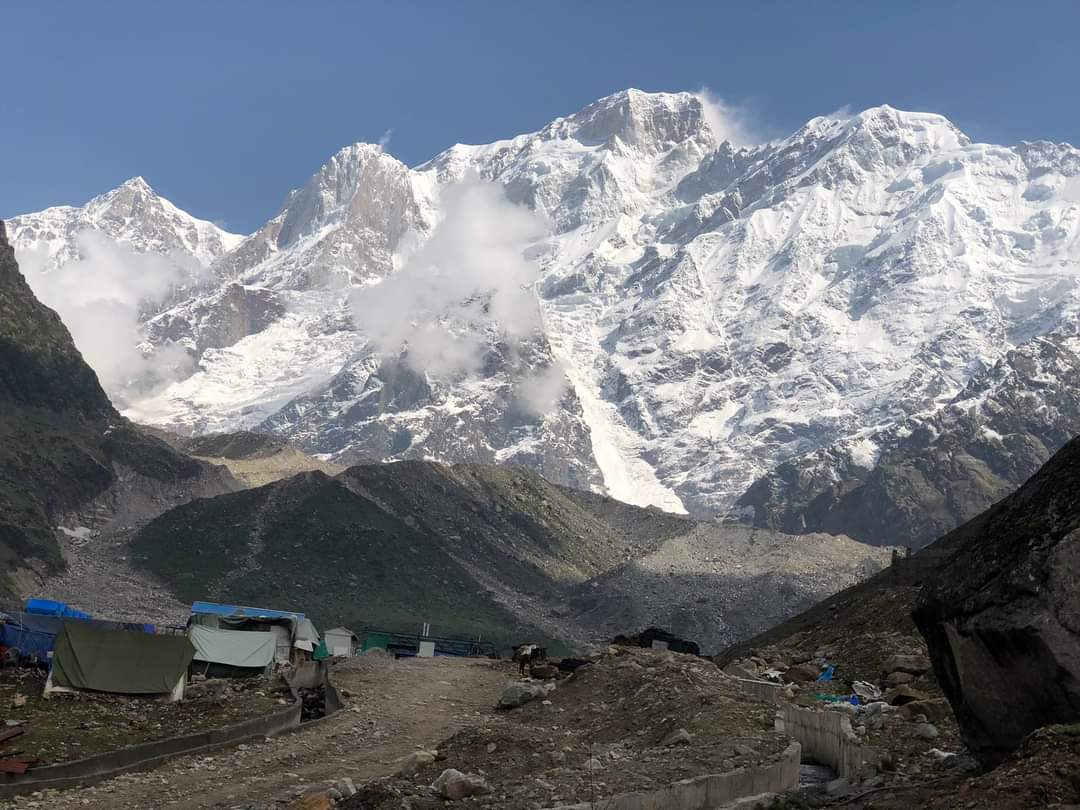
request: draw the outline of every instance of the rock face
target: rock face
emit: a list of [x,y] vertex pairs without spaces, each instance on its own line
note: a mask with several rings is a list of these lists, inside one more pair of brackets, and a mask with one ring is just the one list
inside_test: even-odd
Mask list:
[[[844,441],[785,463],[757,482],[740,498],[735,511],[745,510],[755,525],[796,533],[820,531],[846,534],[866,542],[919,548],[980,513],[1024,483],[1065,442],[1080,431],[1080,337],[1057,333],[1034,337],[1007,353],[988,370],[975,374],[961,393],[935,413],[914,415],[902,424],[873,432],[855,442]],[[865,442],[877,449],[867,457]]]
[[1048,724],[1075,722],[1080,718],[1080,452],[1080,439],[1073,439],[1014,494],[938,542],[953,552],[925,588],[913,618],[926,638],[936,674],[953,707],[967,744],[984,765],[996,765],[1033,730]]

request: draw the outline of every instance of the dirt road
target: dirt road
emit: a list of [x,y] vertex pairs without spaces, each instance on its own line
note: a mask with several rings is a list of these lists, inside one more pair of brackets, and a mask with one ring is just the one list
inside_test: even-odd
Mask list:
[[70,810],[86,808],[104,810],[156,808],[243,808],[253,810],[283,806],[291,797],[328,787],[338,779],[349,777],[357,784],[395,771],[395,761],[420,747],[430,748],[463,727],[488,725],[501,687],[512,673],[509,665],[485,660],[444,658],[392,660],[364,658],[354,669],[335,668],[334,681],[350,693],[350,707],[333,717],[285,735],[202,756],[181,757],[144,773],[123,775],[91,787],[44,796],[20,798],[10,806]]

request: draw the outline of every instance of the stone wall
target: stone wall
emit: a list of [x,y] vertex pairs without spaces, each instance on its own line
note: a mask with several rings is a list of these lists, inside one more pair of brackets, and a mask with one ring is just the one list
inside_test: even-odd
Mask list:
[[741,693],[772,705],[779,705],[784,697],[785,685],[757,679],[738,677],[736,681],[737,687]]
[[706,775],[677,782],[659,790],[625,794],[597,801],[562,806],[553,810],[593,810],[598,807],[607,810],[709,810],[741,798],[791,790],[798,787],[801,758],[801,749],[799,743],[792,743],[774,761],[750,766],[719,774]]
[[849,717],[840,711],[826,711],[801,707],[785,702],[777,713],[776,728],[801,743],[803,756],[814,762],[832,767],[840,777],[857,778],[869,775],[878,768],[880,758],[875,749],[865,745],[852,729]]

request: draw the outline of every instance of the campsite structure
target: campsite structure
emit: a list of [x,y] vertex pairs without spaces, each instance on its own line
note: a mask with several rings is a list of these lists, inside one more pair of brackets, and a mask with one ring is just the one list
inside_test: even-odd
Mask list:
[[0,647],[4,652],[4,661],[46,664],[51,656],[58,636],[66,624],[77,624],[104,629],[119,629],[153,634],[156,630],[153,624],[119,622],[92,618],[88,613],[71,608],[64,603],[50,600],[29,599],[24,611],[0,612]]
[[[265,636],[269,635],[273,641],[273,665],[295,665],[310,658],[319,642],[319,635],[314,625],[303,613],[263,608],[196,601],[192,605],[188,626],[189,636],[196,627],[206,630],[194,633],[198,640],[192,639],[202,654],[201,662],[227,667],[245,669],[254,668],[265,653]],[[225,649],[232,642],[239,640],[239,636],[222,635],[219,631],[259,635],[259,640],[243,640],[242,645],[247,654],[229,652]]]
[[168,695],[171,701],[183,699],[189,666],[196,651],[189,639],[183,636],[147,633],[97,627],[81,622],[71,622],[65,624],[56,638],[51,670],[45,685],[44,695],[59,691],[91,691],[130,695]]
[[329,655],[333,657],[350,657],[358,653],[360,646],[360,642],[356,634],[344,627],[338,627],[324,632],[324,640]]

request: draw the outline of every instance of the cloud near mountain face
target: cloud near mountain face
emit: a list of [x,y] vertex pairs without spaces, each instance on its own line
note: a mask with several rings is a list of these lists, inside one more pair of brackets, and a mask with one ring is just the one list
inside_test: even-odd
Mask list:
[[533,286],[539,270],[535,264],[524,257],[526,248],[549,233],[547,224],[539,214],[509,201],[500,186],[474,177],[444,189],[439,197],[444,214],[427,242],[401,251],[402,267],[380,283],[357,290],[350,298],[356,322],[383,358],[402,358],[413,370],[438,378],[456,378],[475,372],[482,363],[485,334],[498,329],[513,345],[532,334],[541,323]]
[[92,230],[82,230],[75,238],[79,256],[56,269],[43,270],[47,256],[32,250],[19,252],[18,258],[25,277],[38,299],[56,311],[70,331],[77,347],[87,362],[96,372],[103,388],[118,407],[124,407],[133,396],[142,395],[188,374],[192,363],[183,347],[170,346],[143,351],[139,316],[142,309],[165,299],[182,277],[181,257],[137,252]]

